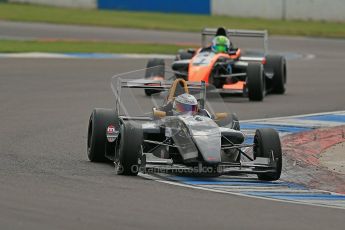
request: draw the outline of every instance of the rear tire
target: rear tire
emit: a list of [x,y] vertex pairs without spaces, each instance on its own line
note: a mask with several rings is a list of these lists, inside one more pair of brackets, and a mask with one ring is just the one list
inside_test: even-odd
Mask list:
[[[146,67],[147,69],[145,73],[145,79],[149,79],[156,76],[161,76],[164,80],[165,70],[165,63],[163,59],[150,59],[147,64]],[[151,96],[153,94],[161,92],[161,90],[151,89],[145,89],[145,93],[147,96]]]
[[106,134],[106,130],[108,126],[112,124],[116,127],[118,123],[118,119],[114,110],[109,109],[95,108],[92,113],[89,120],[88,132],[87,147],[87,154],[90,161],[95,162],[105,162],[109,160],[105,156],[105,149],[107,141]]
[[273,69],[274,76],[273,74],[272,85],[272,93],[279,94],[284,94],[286,89],[285,86],[287,78],[286,61],[286,59],[282,56],[275,56],[271,55],[266,57],[266,61],[265,68],[266,68],[272,71]]
[[257,129],[254,138],[254,157],[260,157],[271,158],[272,150],[275,160],[276,162],[277,160],[277,166],[274,172],[257,174],[259,180],[268,181],[272,181],[277,180],[280,178],[282,167],[282,151],[280,139],[278,134],[276,130],[269,128],[260,128],[262,129]]
[[120,128],[120,133],[117,145],[117,155],[115,158],[115,170],[118,175],[126,175],[137,176],[139,169],[139,159],[141,159],[142,144],[143,138],[143,133],[141,127],[137,124],[133,122],[124,122]]
[[248,67],[247,68],[247,84],[248,94],[249,100],[254,101],[262,101],[264,97],[265,89],[265,85],[263,75],[263,68],[262,64],[256,63],[249,63]]

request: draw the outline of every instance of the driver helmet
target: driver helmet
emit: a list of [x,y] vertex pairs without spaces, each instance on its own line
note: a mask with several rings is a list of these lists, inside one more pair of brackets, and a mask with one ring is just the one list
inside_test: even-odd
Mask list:
[[198,109],[198,104],[197,100],[193,95],[186,93],[185,93],[176,97],[173,103],[173,112],[176,114],[187,114],[194,115],[197,113]]
[[230,47],[230,40],[225,36],[216,36],[212,41],[212,45],[211,47],[213,52],[218,53],[227,53]]

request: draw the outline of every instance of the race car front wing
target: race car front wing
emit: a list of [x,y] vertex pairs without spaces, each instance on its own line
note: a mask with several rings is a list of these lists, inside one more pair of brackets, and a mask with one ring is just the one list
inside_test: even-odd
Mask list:
[[182,164],[175,164],[170,160],[162,160],[164,159],[156,160],[143,160],[141,163],[140,171],[144,173],[161,173],[184,174],[188,173],[195,174],[210,174],[210,173],[222,175],[243,173],[248,174],[256,174],[274,172],[277,166],[277,159],[269,158],[257,157],[255,160],[247,162],[236,162],[232,163],[228,162],[223,162],[213,166],[211,165],[204,165],[202,161],[196,166],[189,166]]

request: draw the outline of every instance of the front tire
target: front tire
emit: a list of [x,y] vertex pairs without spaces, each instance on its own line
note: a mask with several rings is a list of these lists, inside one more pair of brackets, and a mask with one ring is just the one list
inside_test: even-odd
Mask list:
[[284,94],[286,89],[285,86],[287,78],[286,61],[286,59],[282,56],[271,55],[266,57],[266,63],[265,68],[272,71],[273,69],[272,89],[272,93],[279,94]]
[[120,129],[120,133],[117,145],[117,153],[115,157],[115,170],[118,175],[126,175],[137,176],[139,169],[139,159],[141,159],[142,153],[142,149],[143,133],[140,125],[130,121],[128,122],[122,122]]
[[95,108],[90,116],[88,129],[87,150],[87,155],[90,161],[95,162],[105,162],[109,160],[105,156],[105,150],[107,141],[106,134],[106,130],[109,125],[113,125],[116,127],[118,123],[118,119],[114,110],[111,109]]
[[254,138],[254,158],[259,157],[272,158],[271,154],[273,153],[274,160],[277,162],[277,166],[274,172],[264,173],[257,174],[259,180],[268,181],[272,181],[277,180],[280,178],[282,167],[282,151],[280,139],[278,134],[276,130],[269,128],[260,128],[262,129],[257,129]]
[[265,91],[265,85],[263,75],[263,68],[262,64],[258,63],[249,63],[248,67],[247,68],[247,82],[248,96],[250,101],[262,101],[264,97]]

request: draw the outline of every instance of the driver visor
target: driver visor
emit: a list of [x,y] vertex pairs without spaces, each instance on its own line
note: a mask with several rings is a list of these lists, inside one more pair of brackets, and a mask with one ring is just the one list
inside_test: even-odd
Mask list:
[[214,52],[218,52],[216,53],[223,52],[227,52],[227,48],[226,45],[217,45],[213,46],[213,48]]
[[197,105],[192,105],[186,104],[176,103],[175,108],[177,112],[181,113],[185,113],[189,112],[196,113],[197,111]]

